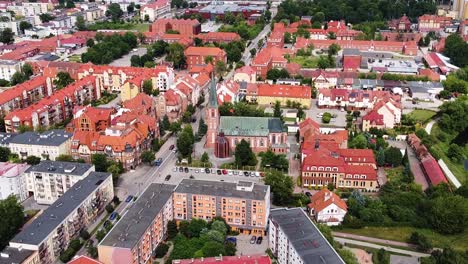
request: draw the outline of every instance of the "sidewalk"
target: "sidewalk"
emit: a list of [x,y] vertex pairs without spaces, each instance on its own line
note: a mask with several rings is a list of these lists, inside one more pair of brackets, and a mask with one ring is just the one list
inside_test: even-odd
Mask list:
[[343,244],[347,243],[348,244],[352,244],[356,245],[361,246],[378,249],[384,249],[387,251],[395,253],[407,255],[417,257],[426,257],[430,256],[430,254],[422,253],[406,250],[379,245],[367,242],[364,242],[345,238],[335,237],[335,241],[336,241]]
[[403,242],[388,240],[381,239],[370,237],[363,236],[345,233],[339,232],[332,232],[332,235],[336,237],[355,239],[363,241],[372,242],[382,244],[395,246],[402,247],[415,248],[416,246],[415,245]]

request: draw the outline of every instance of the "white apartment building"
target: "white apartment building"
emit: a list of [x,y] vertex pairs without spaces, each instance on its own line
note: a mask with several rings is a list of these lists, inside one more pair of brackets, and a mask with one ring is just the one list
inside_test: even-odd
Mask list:
[[321,233],[315,225],[301,208],[280,208],[278,209],[272,209],[270,213],[269,226],[269,245],[272,252],[277,258],[278,264],[287,264],[291,263],[298,264],[310,264],[323,263],[344,264],[344,262],[332,246]]
[[20,15],[26,17],[34,16],[39,15],[45,13],[49,12],[48,11],[53,9],[53,6],[51,6],[47,3],[37,2],[24,2],[20,4],[22,5],[15,5],[6,7],[8,11],[12,11],[15,12],[15,15]]
[[31,166],[24,164],[20,164],[5,162],[0,162],[0,200],[5,200],[8,196],[13,195],[17,197],[18,201],[24,201],[27,197],[22,176],[23,172]]
[[156,1],[149,3],[148,4],[141,7],[140,14],[140,18],[145,21],[145,17],[148,17],[151,22],[161,18],[167,18],[171,17],[171,12],[170,1],[166,0],[156,0]]
[[10,81],[13,75],[21,70],[22,63],[21,61],[11,60],[0,60],[0,79],[4,79],[5,80]]
[[71,162],[51,161],[45,160],[47,161],[41,161],[39,164],[32,166],[24,172],[23,176],[26,186],[25,187],[28,196],[34,196],[34,199],[40,204],[52,204],[76,183],[86,177],[95,170],[94,166],[90,164]]
[[64,130],[52,130],[41,133],[33,132],[27,132],[14,136],[9,143],[9,147],[12,153],[18,154],[21,159],[25,159],[28,156],[37,156],[44,160],[54,160],[61,155],[70,155],[72,133],[65,132]]
[[12,239],[9,244],[10,248],[28,250],[35,254],[39,255],[39,263],[44,264],[56,263],[57,259],[60,255],[68,246],[71,240],[79,236],[80,230],[89,226],[104,209],[114,196],[112,177],[110,173],[92,172],[85,178],[74,185],[61,197],[41,214],[31,223],[23,228],[21,232]]

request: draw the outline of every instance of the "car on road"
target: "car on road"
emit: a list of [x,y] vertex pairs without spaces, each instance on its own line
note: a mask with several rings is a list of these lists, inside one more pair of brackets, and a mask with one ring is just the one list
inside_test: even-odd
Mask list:
[[233,175],[233,171],[229,170],[228,173],[228,175],[232,176]]
[[117,212],[113,212],[113,214],[112,212],[109,218],[109,220],[113,221],[114,220],[115,220],[118,214]]
[[158,158],[154,163],[155,166],[160,166],[161,165],[163,160],[161,159],[163,158]]
[[210,169],[208,168],[206,168],[205,171],[205,173],[209,174],[210,173]]
[[260,177],[260,173],[259,172],[255,172],[255,176],[258,177]]
[[195,178],[193,175],[189,175],[191,176],[188,178],[193,179]]
[[171,175],[169,174],[165,177],[165,181],[169,181],[171,177]]
[[217,174],[220,175],[222,174],[221,170],[217,170]]
[[106,220],[103,225],[104,228],[107,228],[111,223],[111,221],[107,220]]
[[233,175],[238,175],[238,171],[233,171]]
[[255,172],[250,172],[250,176],[252,177],[255,177]]
[[265,173],[264,172],[260,172],[260,176],[263,177],[265,176]]
[[128,203],[132,201],[133,197],[134,196],[130,195],[126,198],[125,202]]
[[256,241],[256,244],[261,244],[263,239],[263,237],[261,236],[259,236]]
[[176,146],[172,145],[169,147],[169,150],[173,150],[175,147]]
[[256,236],[252,236],[251,241],[250,239],[250,244],[255,244],[256,242]]
[[189,171],[188,167],[185,167],[184,169],[185,173],[188,173]]

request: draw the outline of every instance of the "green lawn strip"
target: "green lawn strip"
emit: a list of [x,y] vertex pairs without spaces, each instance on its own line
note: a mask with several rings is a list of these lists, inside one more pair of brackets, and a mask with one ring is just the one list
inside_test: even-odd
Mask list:
[[431,118],[436,115],[436,113],[435,111],[427,110],[416,109],[409,113],[409,116],[413,118],[416,122],[424,124],[430,121]]
[[296,56],[290,58],[290,62],[293,62],[298,64],[302,66],[300,67],[307,68],[317,68],[317,64],[318,58],[309,56]]
[[403,166],[398,166],[400,167],[390,168],[386,168],[384,169],[387,176],[388,181],[395,182],[401,182],[401,181],[403,177]]
[[91,236],[93,236],[99,229],[108,218],[110,214],[108,213],[106,213],[106,215],[99,223],[90,233]]
[[148,24],[142,23],[144,24],[139,23],[138,24],[134,24],[131,26],[131,30],[135,30],[139,32],[144,32],[149,31],[150,24]]
[[366,227],[359,229],[352,229],[350,228],[338,229],[335,231],[346,233],[359,235],[377,238],[381,239],[398,241],[403,242],[407,242],[412,233],[417,231],[423,234],[428,237],[432,241],[433,247],[440,248],[444,248],[450,246],[457,250],[462,250],[464,251],[468,249],[468,231],[466,230],[462,233],[454,235],[443,235],[428,229],[409,227]]
[[[377,254],[377,252],[379,249],[367,247],[366,246],[358,245],[351,243],[345,243],[345,247],[346,246],[350,248],[355,248],[364,250],[367,252],[373,254],[371,255]],[[391,253],[391,255],[397,255],[402,256],[411,257],[410,255],[394,252],[390,250],[384,249],[387,251]],[[396,248],[398,247],[393,247],[393,246],[391,247]],[[404,249],[406,248],[402,248],[400,249]]]

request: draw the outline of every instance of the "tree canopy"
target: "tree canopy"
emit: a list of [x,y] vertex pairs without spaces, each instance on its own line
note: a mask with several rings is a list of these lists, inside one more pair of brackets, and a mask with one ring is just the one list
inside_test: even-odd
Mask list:
[[257,162],[255,155],[252,150],[249,143],[245,140],[243,139],[236,145],[234,157],[235,155],[235,164],[238,166],[255,166]]
[[3,217],[0,217],[0,250],[7,245],[9,240],[17,233],[24,223],[24,219],[23,208],[22,206],[14,195],[11,195],[4,200],[0,200],[0,215]]
[[273,170],[274,171],[267,172],[265,178],[264,177],[265,184],[270,186],[272,194],[274,204],[279,206],[283,205],[287,205],[291,198],[294,188],[294,184],[291,177],[288,176],[279,171]]

